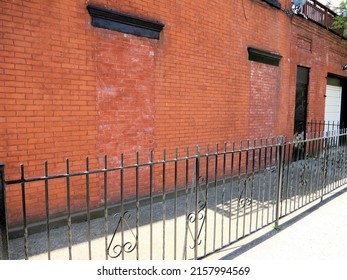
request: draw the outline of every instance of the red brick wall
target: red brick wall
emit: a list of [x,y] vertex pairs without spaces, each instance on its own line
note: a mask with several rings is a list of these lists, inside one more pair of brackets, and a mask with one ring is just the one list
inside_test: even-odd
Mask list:
[[[120,153],[124,153],[125,164],[133,161],[135,151],[140,151],[140,161],[148,161],[149,150],[154,149],[156,159],[162,158],[162,150],[167,147],[167,158],[171,158],[178,146],[181,157],[186,146],[211,144],[210,151],[219,143],[279,135],[291,135],[293,131],[296,65],[311,67],[309,106],[309,117],[322,116],[323,96],[327,72],[347,76],[339,69],[346,59],[346,42],[311,22],[295,17],[293,21],[283,12],[259,0],[235,1],[152,1],[138,0],[44,1],[40,0],[22,1],[2,0],[0,4],[0,62],[1,86],[0,105],[1,161],[5,162],[7,179],[19,178],[19,163],[25,163],[25,176],[43,176],[43,160],[49,160],[49,174],[66,173],[66,158],[70,158],[70,172],[85,170],[85,157],[89,155],[90,169],[103,167],[103,155],[108,154],[110,168],[120,164]],[[148,19],[163,22],[165,26],[159,41],[92,27],[86,4],[93,4]],[[50,182],[50,204],[53,216],[66,211],[66,183],[63,179]],[[44,214],[43,183],[28,187],[27,205],[30,219],[37,219]],[[278,53],[282,56],[279,68],[271,72],[272,67],[248,61],[247,46]],[[86,177],[72,179],[72,211],[85,208]],[[9,221],[14,222],[20,221],[21,201],[19,187],[8,188]],[[90,177],[92,206],[103,205],[102,175]],[[312,51],[307,52],[307,40],[298,39],[299,35],[312,41]],[[119,187],[116,183],[111,198],[119,197]],[[264,131],[257,128],[264,121],[270,124]],[[128,196],[134,193],[133,181],[127,189]],[[290,6],[290,1],[280,1],[285,9]],[[144,194],[149,187],[144,183],[141,190]],[[159,187],[161,178],[157,177]],[[260,95],[254,98],[256,92]]]
[[[330,32],[326,32],[318,25],[308,20],[299,17],[295,17],[292,23],[291,38],[291,74],[294,78],[297,65],[310,68],[309,78],[308,101],[308,105],[307,120],[324,120],[324,111],[327,77],[329,73],[340,77],[346,77],[346,72],[342,71],[342,66],[347,62],[347,41]],[[295,87],[296,83],[295,78],[291,80],[291,91],[295,93]],[[293,111],[289,109],[289,120],[294,119]],[[292,102],[295,102],[295,94],[292,97]],[[291,121],[290,126],[294,125]]]
[[[93,48],[95,43],[87,33],[89,22],[83,1],[41,1],[0,1],[1,27],[0,49],[1,77],[1,93],[0,97],[2,140],[0,145],[1,159],[6,165],[7,179],[19,177],[19,163],[25,164],[25,176],[43,176],[43,160],[49,160],[49,174],[65,173],[65,159],[70,158],[71,172],[80,170],[84,165],[84,158],[89,155],[96,161],[98,115],[97,108],[95,63],[92,58],[94,54]],[[36,186],[27,186],[27,198],[28,217],[33,219],[44,212],[42,195],[43,189]],[[66,210],[65,192],[60,182],[52,182],[50,187],[52,213]],[[8,188],[7,201],[10,221],[20,220],[19,209],[20,205],[19,188]],[[81,186],[76,184],[72,194],[72,200],[76,210],[81,203],[79,196]]]

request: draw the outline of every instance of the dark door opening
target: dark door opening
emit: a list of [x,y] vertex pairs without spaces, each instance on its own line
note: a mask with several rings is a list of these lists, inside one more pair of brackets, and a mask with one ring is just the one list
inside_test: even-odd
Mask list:
[[[309,69],[304,67],[298,66],[297,68],[296,91],[295,107],[294,126],[294,140],[304,140],[306,136],[307,114],[308,87],[309,81]],[[305,152],[305,145],[299,143],[294,150],[294,159],[301,159]]]
[[340,129],[345,128],[347,128],[347,79],[343,79],[345,80],[342,80],[342,92],[341,109],[341,114]]

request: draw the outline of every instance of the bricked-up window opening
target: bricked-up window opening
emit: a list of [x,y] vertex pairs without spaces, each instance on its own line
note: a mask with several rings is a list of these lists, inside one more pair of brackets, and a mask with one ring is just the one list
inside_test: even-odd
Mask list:
[[278,118],[281,114],[280,110],[280,96],[279,96],[281,81],[281,68],[276,66],[252,61],[250,63],[250,73],[251,93],[249,103],[250,108],[249,115],[250,120],[249,129],[249,137],[252,139],[262,139],[275,137],[276,133],[276,127],[278,124]]
[[279,66],[280,61],[282,57],[281,55],[275,53],[262,50],[249,47],[248,49],[249,59],[249,60],[258,62],[275,66]]
[[87,9],[92,18],[92,26],[96,27],[108,29],[143,37],[154,39],[159,39],[160,33],[164,26],[164,24],[140,18],[130,15],[123,14],[118,12],[94,6],[88,4]]
[[280,67],[278,67],[282,56],[278,54],[250,47],[248,49],[250,64],[251,97],[250,102],[250,118],[251,122],[249,126],[250,130],[250,138],[272,138],[275,134],[276,120],[277,120],[279,104],[278,93],[280,90]]

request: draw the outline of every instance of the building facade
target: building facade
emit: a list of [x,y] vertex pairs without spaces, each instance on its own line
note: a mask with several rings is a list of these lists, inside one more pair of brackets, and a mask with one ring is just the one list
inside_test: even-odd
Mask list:
[[[66,173],[66,159],[69,158],[71,172],[83,170],[85,166],[85,156],[89,158],[90,168],[102,168],[104,155],[108,154],[109,166],[119,166],[121,152],[125,162],[133,162],[136,150],[140,153],[141,160],[147,160],[151,149],[161,158],[163,149],[167,149],[168,157],[172,156],[176,147],[182,152],[188,146],[222,143],[242,140],[271,138],[280,135],[290,137],[302,131],[302,122],[326,119],[326,98],[340,87],[339,121],[346,121],[347,72],[341,68],[347,63],[347,40],[314,21],[292,13],[290,0],[200,1],[133,0],[20,1],[4,1],[0,3],[1,33],[0,56],[1,62],[0,131],[2,136],[0,161],[6,163],[6,179],[17,179],[19,172],[19,164],[24,164],[26,176],[42,176],[45,159],[49,162],[48,173]],[[40,187],[33,185],[28,194],[28,216],[35,221],[45,212]],[[7,191],[8,215],[10,223],[16,223],[20,212],[20,189],[12,188]],[[65,211],[66,194],[60,190],[58,181],[51,189],[52,216]],[[94,208],[102,204],[102,193],[98,186],[99,178],[91,178],[91,197]],[[72,195],[74,212],[84,206],[83,190],[77,186]]]

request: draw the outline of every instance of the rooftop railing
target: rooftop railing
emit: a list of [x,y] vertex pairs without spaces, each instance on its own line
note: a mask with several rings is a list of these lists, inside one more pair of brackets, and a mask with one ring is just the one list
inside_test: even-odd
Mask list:
[[308,18],[309,19],[319,24],[337,34],[342,36],[344,30],[340,29],[336,30],[337,29],[332,29],[332,25],[334,21],[334,19],[337,15],[336,13],[318,1],[314,0],[307,0],[306,4],[303,7],[303,14],[307,16]]

